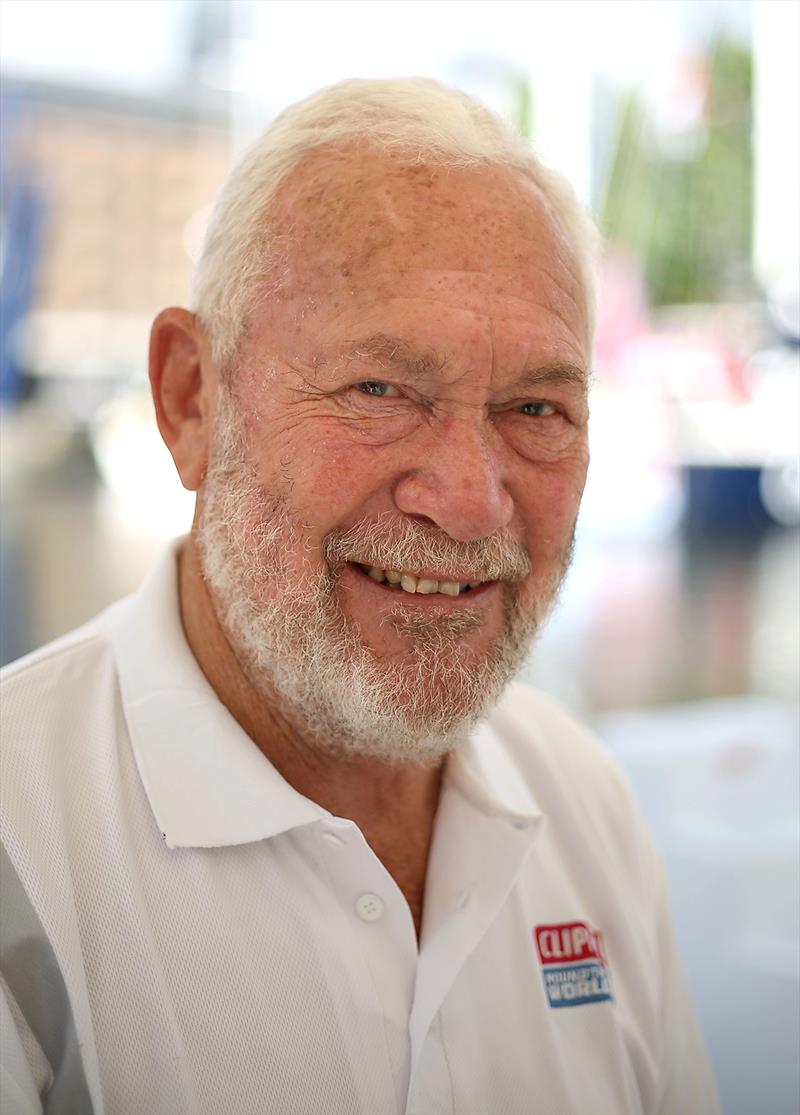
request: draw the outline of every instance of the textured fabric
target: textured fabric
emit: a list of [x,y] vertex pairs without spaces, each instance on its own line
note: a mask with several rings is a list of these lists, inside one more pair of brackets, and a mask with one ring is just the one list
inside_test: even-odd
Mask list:
[[[52,945],[2,845],[0,845],[0,893],[3,915],[0,919],[0,966],[5,976],[0,976],[0,982],[36,1084],[38,1094],[46,1096],[45,1111],[66,1115],[83,1115],[91,1109],[69,998]],[[0,1103],[0,1111],[5,1115],[11,1114]],[[18,1003],[25,1003],[24,1013]]]
[[0,979],[0,1074],[0,1101],[3,1097],[7,1086],[11,1093],[10,1103],[16,1111],[36,1111],[39,1106],[39,1096],[48,1094],[52,1091],[53,1075],[48,1061],[14,996],[4,979]]
[[[2,839],[19,884],[3,917],[11,924],[39,924],[63,979],[94,1115],[348,1115],[541,1112],[713,1114],[716,1094],[674,949],[661,867],[617,769],[597,744],[545,697],[513,685],[489,721],[447,764],[430,857],[420,947],[405,898],[350,819],[333,816],[292,789],[244,734],[210,690],[182,635],[173,554],[169,553],[138,593],[81,630],[9,668],[3,679]],[[6,1096],[19,1093],[19,1110],[75,1065],[32,1066],[13,1041]],[[578,927],[594,960],[579,968],[608,974],[611,989],[578,976],[564,936]],[[36,1030],[37,1011],[14,991],[18,1007],[42,1050],[48,1044]]]

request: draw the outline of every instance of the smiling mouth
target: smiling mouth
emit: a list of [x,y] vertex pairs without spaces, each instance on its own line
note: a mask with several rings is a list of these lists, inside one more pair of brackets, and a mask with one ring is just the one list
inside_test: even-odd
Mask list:
[[411,594],[420,594],[429,595],[438,594],[455,597],[467,594],[494,582],[488,581],[461,581],[439,580],[406,571],[388,570],[362,563],[351,563],[352,567],[358,570],[374,582],[390,590]]

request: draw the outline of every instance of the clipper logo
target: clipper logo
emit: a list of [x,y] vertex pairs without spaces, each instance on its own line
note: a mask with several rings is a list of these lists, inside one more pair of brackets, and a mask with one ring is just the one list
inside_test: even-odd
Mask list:
[[533,932],[541,964],[549,1005],[554,1008],[573,1006],[613,999],[610,984],[610,978],[600,933],[582,921],[562,924],[537,926]]

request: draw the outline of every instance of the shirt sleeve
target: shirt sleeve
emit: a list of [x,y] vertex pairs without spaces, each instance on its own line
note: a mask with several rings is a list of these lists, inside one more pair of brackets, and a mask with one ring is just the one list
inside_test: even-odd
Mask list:
[[0,1080],[0,1115],[26,1115],[30,1111],[47,1115],[91,1115],[94,1108],[86,1080],[78,1036],[66,986],[55,952],[4,847],[0,843],[0,892],[2,896],[2,915],[0,921],[0,1010],[2,1073]]
[[43,1110],[41,1097],[52,1083],[52,1074],[48,1062],[21,1014],[13,997],[4,982],[0,979],[0,1107],[4,1115],[42,1115]]

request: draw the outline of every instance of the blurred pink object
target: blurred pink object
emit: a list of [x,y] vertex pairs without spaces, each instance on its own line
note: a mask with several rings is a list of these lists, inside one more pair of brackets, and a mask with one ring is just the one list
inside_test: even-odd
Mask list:
[[724,343],[715,330],[693,324],[669,329],[654,327],[647,301],[646,287],[641,267],[633,256],[615,248],[608,255],[601,278],[595,344],[595,370],[603,383],[679,399],[739,402],[751,399],[749,378],[746,373],[747,355]]

